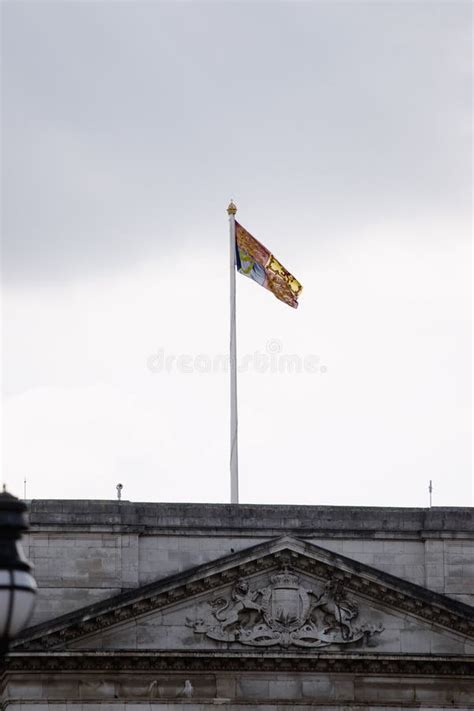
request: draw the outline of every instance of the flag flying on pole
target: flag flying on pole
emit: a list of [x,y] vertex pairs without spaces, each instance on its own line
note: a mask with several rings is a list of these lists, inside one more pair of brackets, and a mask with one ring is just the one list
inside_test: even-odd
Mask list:
[[285,269],[269,250],[256,239],[236,221],[235,226],[236,254],[236,266],[238,271],[252,279],[272,292],[276,297],[294,308],[298,307],[298,298],[302,290],[302,284]]

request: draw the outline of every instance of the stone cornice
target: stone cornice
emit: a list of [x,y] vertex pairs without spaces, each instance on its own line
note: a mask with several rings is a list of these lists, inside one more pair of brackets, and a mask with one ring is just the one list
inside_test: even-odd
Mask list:
[[311,544],[286,537],[276,541],[271,541],[203,565],[189,571],[120,595],[27,630],[17,642],[17,648],[24,650],[61,648],[69,643],[97,632],[164,608],[199,594],[214,590],[235,582],[240,578],[280,568],[285,563],[297,571],[324,580],[330,577],[341,580],[345,589],[376,603],[415,616],[424,621],[474,638],[474,608]]
[[255,653],[208,652],[201,654],[179,650],[163,652],[124,652],[94,653],[90,652],[72,653],[15,653],[7,658],[4,670],[7,674],[31,672],[59,673],[70,672],[184,672],[240,671],[322,673],[394,675],[447,676],[474,678],[474,657],[445,656],[439,657],[415,655],[321,654],[273,652]]
[[143,531],[193,533],[215,530],[232,532],[242,535],[280,535],[291,531],[296,535],[320,535],[326,533],[369,536],[375,533],[411,534],[420,537],[449,531],[474,535],[474,507],[441,507],[425,508],[316,506],[276,505],[247,505],[160,503],[146,503],[123,501],[73,500],[31,500],[30,505],[30,520],[33,531],[55,530],[86,530]]

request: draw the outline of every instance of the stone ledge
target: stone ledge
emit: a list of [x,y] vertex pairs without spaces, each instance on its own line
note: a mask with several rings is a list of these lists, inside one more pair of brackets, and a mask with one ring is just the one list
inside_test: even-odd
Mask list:
[[74,529],[96,527],[118,530],[129,529],[141,531],[170,529],[178,531],[215,531],[221,534],[223,530],[264,532],[271,531],[297,532],[300,536],[332,531],[350,534],[360,532],[395,532],[425,534],[436,532],[464,532],[474,534],[474,507],[458,507],[413,508],[276,505],[250,505],[163,503],[93,500],[39,500],[29,501],[31,531],[70,527]]

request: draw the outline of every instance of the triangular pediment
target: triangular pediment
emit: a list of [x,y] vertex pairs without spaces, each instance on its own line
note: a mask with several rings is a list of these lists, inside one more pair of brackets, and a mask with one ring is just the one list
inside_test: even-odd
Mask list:
[[474,650],[474,608],[299,539],[285,536],[122,594],[25,631],[16,648],[20,652],[99,650],[103,651],[165,654],[174,651],[214,654],[261,651],[306,654],[316,652],[354,652],[392,654],[472,654]]

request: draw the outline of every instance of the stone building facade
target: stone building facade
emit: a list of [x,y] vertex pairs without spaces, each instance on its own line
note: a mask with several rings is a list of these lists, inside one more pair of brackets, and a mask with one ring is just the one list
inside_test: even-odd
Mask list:
[[184,711],[203,711],[222,705],[232,711],[345,710],[376,711],[400,709],[474,709],[474,508],[407,509],[291,506],[248,506],[40,500],[31,502],[31,530],[23,544],[33,564],[40,591],[33,621],[15,646],[1,673],[1,698],[4,711],[100,711]]

